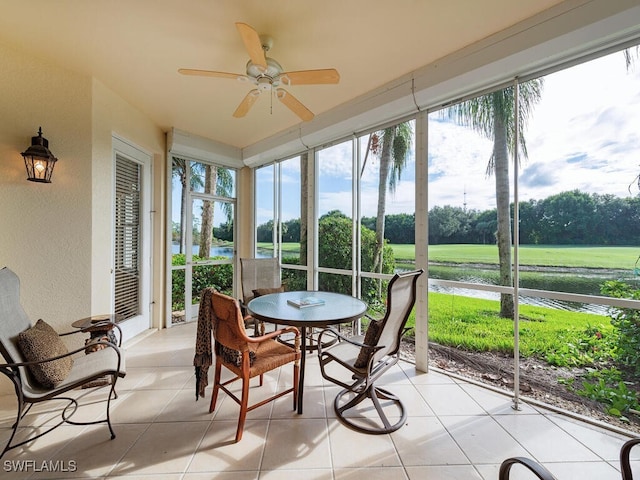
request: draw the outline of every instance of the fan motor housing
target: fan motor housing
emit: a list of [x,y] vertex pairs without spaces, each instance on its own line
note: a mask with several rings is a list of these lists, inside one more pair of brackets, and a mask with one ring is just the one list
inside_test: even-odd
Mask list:
[[280,75],[283,71],[282,66],[275,60],[269,57],[264,57],[266,58],[267,68],[264,70],[262,66],[256,65],[250,60],[247,62],[246,71],[247,75],[254,78],[258,79],[265,76],[274,79]]

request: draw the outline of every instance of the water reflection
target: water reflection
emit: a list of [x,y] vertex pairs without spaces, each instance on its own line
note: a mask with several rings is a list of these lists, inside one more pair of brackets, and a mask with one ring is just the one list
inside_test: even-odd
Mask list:
[[[629,272],[620,270],[592,269],[584,269],[576,270],[566,269],[555,271],[545,270],[532,270],[521,272],[520,288],[529,288],[533,289],[590,295],[600,295],[600,286],[607,280],[623,280],[629,276]],[[484,285],[498,285],[498,273],[497,268],[491,269],[468,265],[429,265],[429,287],[430,291],[499,301],[500,293],[473,289],[457,288],[435,284],[432,279],[451,280]],[[589,304],[539,297],[519,296],[521,304],[578,312],[608,315],[608,307],[603,305]],[[232,258],[234,253],[234,246],[213,246],[210,251],[210,257],[223,257]],[[258,250],[256,258],[268,258],[272,256],[272,250]],[[403,265],[399,264],[395,271],[406,271],[414,269],[414,265]],[[172,254],[179,253],[179,244],[172,244]],[[200,246],[193,245],[193,254],[197,255]]]
[[[223,257],[232,258],[234,254],[234,247],[230,245],[228,246],[212,246],[210,250],[210,257]],[[255,258],[268,258],[273,256],[269,253],[258,251]],[[172,243],[172,254],[176,254],[180,253],[180,246],[176,243]],[[192,245],[192,255],[197,255],[199,251],[199,245]]]
[[[608,315],[608,307],[604,305],[590,304],[547,298],[519,295],[520,304],[536,306],[569,311],[595,314],[604,316]],[[429,283],[429,291],[436,292],[497,301],[500,301],[500,294],[496,292],[463,288],[452,287],[436,284],[430,278]],[[488,283],[476,282],[475,283],[487,284]],[[522,286],[522,288],[530,288],[528,287]],[[460,281],[469,281],[465,279]]]

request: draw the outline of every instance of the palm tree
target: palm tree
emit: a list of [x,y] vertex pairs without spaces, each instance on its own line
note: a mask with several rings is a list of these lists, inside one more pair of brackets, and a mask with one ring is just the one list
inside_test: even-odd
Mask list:
[[382,272],[385,226],[386,201],[387,189],[393,194],[401,178],[413,137],[413,132],[410,122],[405,122],[371,134],[369,138],[361,173],[361,177],[364,172],[369,152],[378,157],[380,162],[376,222],[376,238],[373,271]]
[[[519,151],[523,158],[528,158],[524,134],[526,123],[532,112],[534,105],[540,101],[543,87],[543,78],[531,80],[516,87],[510,87],[454,105],[446,110],[449,116],[458,120],[461,124],[469,126],[489,139],[493,141],[493,150],[486,169],[487,175],[495,174],[497,217],[497,226],[496,239],[498,247],[500,278],[500,285],[512,286],[510,198],[509,175],[509,155],[514,156],[515,150],[515,133],[517,116]],[[511,294],[501,294],[500,316],[504,318],[513,318],[514,314],[513,298]],[[518,96],[518,108],[517,113],[515,107],[516,91]]]
[[[218,167],[211,165],[205,165],[204,170],[205,183],[204,184],[204,193],[229,197],[231,196],[231,190],[233,186],[233,179],[229,170],[225,168]],[[198,256],[202,258],[209,258],[211,249],[213,234],[214,206],[214,202],[210,200],[204,200],[202,208],[202,222]],[[228,224],[232,221],[233,212],[230,203],[223,202],[221,205],[226,217]]]
[[626,65],[628,71],[633,69],[640,53],[640,46],[636,46],[634,47],[628,48],[623,51],[624,56]]
[[[186,247],[186,217],[187,179],[187,160],[177,157],[172,157],[172,176],[178,179],[181,185],[181,202],[180,221],[179,244],[179,253],[185,253]],[[195,190],[202,186],[202,175],[194,174],[193,169],[198,169],[203,165],[199,163],[192,163],[191,166],[192,172],[189,184],[189,187],[193,190]]]
[[307,265],[307,242],[308,232],[307,219],[308,197],[308,178],[309,158],[308,151],[300,155],[301,196],[300,203],[300,210],[301,214],[300,221],[300,248],[299,265]]
[[[187,183],[193,192],[204,188],[204,192],[215,195],[218,193],[223,196],[229,196],[233,185],[233,179],[229,170],[197,162],[190,162],[189,166],[191,171],[189,181],[187,181],[187,160],[177,157],[172,157],[172,176],[178,179],[181,185],[180,229],[179,238],[180,245],[179,252],[184,254],[186,250],[186,215]],[[202,210],[202,233],[209,232],[209,234],[200,234],[199,257],[208,258],[211,247],[211,241],[213,229],[213,202],[204,200]],[[232,219],[232,210],[230,204],[224,202],[223,208],[229,223]]]

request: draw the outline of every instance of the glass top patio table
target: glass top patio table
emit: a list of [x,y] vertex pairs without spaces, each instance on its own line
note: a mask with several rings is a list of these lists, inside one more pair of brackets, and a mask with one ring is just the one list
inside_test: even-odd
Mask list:
[[[332,292],[312,291],[293,291],[265,295],[254,298],[248,303],[247,308],[250,314],[259,320],[275,324],[295,326],[300,329],[301,337],[301,367],[300,372],[297,410],[300,415],[303,410],[303,395],[306,349],[306,328],[311,327],[323,327],[342,323],[351,322],[363,316],[367,309],[366,303],[351,296]],[[289,300],[300,300],[311,296],[325,302],[321,305],[307,306],[302,308],[288,304]]]

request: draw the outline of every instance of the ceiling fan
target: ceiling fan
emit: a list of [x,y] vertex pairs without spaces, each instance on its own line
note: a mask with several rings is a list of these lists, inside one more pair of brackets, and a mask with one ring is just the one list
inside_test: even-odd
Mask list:
[[249,82],[255,86],[244,98],[232,115],[237,118],[244,117],[259,97],[267,93],[271,94],[304,121],[308,121],[315,117],[313,113],[295,97],[281,86],[329,84],[338,84],[340,77],[336,69],[325,69],[284,72],[282,66],[275,60],[265,55],[271,48],[273,42],[271,38],[266,36],[260,36],[252,26],[237,21],[236,25],[250,58],[246,67],[246,74],[241,74],[195,69],[180,68],[178,72],[185,75],[226,78]]

